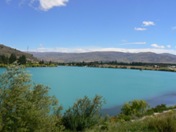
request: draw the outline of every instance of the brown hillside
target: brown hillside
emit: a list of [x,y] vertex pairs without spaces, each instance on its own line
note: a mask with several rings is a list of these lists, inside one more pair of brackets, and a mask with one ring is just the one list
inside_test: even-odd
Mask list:
[[38,61],[38,59],[34,57],[33,56],[32,54],[20,51],[16,49],[6,46],[2,44],[0,44],[0,55],[4,55],[8,57],[13,53],[18,57],[23,56],[21,55],[25,55],[28,61]]

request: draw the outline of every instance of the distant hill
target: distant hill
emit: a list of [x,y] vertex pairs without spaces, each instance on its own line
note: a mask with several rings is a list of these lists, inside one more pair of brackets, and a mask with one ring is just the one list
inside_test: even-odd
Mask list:
[[176,64],[176,55],[170,54],[165,54],[167,53],[162,54],[158,54],[150,52],[136,53],[132,53],[114,52],[97,52],[79,53],[67,53],[49,52],[33,52],[32,54],[39,59],[42,59],[47,61],[62,62],[80,62],[84,61],[84,62],[103,61],[108,61],[127,62],[136,62],[155,63],[171,63]]
[[13,48],[6,46],[2,44],[0,44],[0,55],[4,55],[8,57],[13,53],[18,57],[23,56],[21,55],[25,55],[27,59],[27,60],[34,61],[38,61],[38,59],[31,54],[29,53],[23,52]]

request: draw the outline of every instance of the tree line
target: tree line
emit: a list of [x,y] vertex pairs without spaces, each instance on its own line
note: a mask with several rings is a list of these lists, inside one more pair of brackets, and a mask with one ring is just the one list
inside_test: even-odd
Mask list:
[[162,63],[153,63],[137,62],[123,62],[113,61],[109,61],[105,62],[101,61],[85,62],[84,61],[82,62],[71,62],[63,63],[59,63],[57,64],[62,65],[77,66],[81,66],[96,67],[101,65],[105,65],[120,66],[152,66],[156,65],[160,67],[175,66],[176,66],[176,64]]
[[18,57],[17,58],[16,54],[12,53],[9,57],[4,55],[0,55],[0,64],[11,64],[15,62],[19,64],[26,64],[27,60],[25,55],[22,55]]

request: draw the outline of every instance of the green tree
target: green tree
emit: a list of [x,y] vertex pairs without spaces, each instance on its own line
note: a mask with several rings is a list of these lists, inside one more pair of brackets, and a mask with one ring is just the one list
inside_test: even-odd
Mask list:
[[11,64],[17,60],[17,58],[15,54],[13,53],[12,53],[9,58],[9,63]]
[[131,101],[127,103],[122,106],[121,113],[128,116],[139,116],[145,113],[149,105],[148,105],[146,101],[142,100],[135,100]]
[[26,57],[27,56],[23,55],[19,57],[18,62],[18,63],[24,65],[22,64],[26,64],[26,60],[27,62]]
[[30,78],[29,74],[23,69],[14,67],[9,67],[6,72],[0,76],[0,131],[4,132],[11,131],[15,132],[32,131],[32,132],[39,131],[58,131],[56,130],[60,127],[55,127],[57,126],[60,119],[59,110],[60,112],[60,107],[58,106],[58,102],[55,97],[48,96],[48,92],[49,88],[45,86],[41,85],[33,85]]
[[101,96],[95,96],[92,100],[85,96],[84,98],[80,99],[70,108],[64,113],[63,120],[62,119],[64,126],[68,129],[69,129],[73,131],[82,131],[86,128],[89,128],[94,125],[98,123],[100,115],[99,116],[101,108],[104,102]]
[[2,56],[1,54],[0,56],[0,64],[2,64],[3,63]]
[[45,63],[44,60],[42,60],[38,62],[40,63],[38,64],[44,64]]
[[8,64],[8,57],[7,57],[4,55],[0,55],[0,63],[4,64]]

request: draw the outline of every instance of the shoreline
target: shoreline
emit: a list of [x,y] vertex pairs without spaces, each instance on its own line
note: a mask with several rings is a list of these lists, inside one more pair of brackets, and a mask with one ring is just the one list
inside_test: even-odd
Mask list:
[[[149,99],[150,98],[146,99],[141,99],[144,100],[150,105],[151,108],[157,107],[155,106],[159,105],[164,104],[168,107],[174,107],[176,104],[176,92],[167,92],[167,93],[153,97]],[[107,108],[103,108],[101,112],[102,112],[103,115],[107,115],[107,114],[111,116],[116,116],[114,115],[120,114],[122,106],[124,105],[122,103],[121,105],[117,105],[112,107]]]
[[94,66],[86,65],[80,65],[82,66],[78,65],[66,64],[62,65],[57,65],[60,66],[71,66],[82,67],[97,68],[105,68],[120,69],[126,69],[139,70],[141,71],[145,70],[156,71],[161,71],[172,72],[176,72],[176,68],[172,68],[171,70],[171,68],[163,67],[159,67],[155,68],[151,66],[150,67],[148,66],[131,66],[117,65],[118,66],[110,65],[92,65]]

